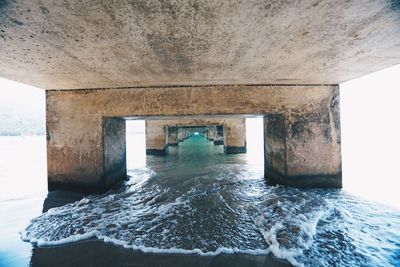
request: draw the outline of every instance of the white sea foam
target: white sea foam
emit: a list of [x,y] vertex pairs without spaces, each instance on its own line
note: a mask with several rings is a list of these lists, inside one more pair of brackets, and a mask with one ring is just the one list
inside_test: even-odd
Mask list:
[[263,203],[260,214],[254,218],[254,223],[258,228],[264,239],[269,246],[267,250],[279,258],[288,260],[292,264],[296,266],[302,266],[299,260],[303,255],[303,251],[309,249],[313,243],[313,239],[316,233],[317,224],[321,218],[329,213],[328,205],[323,197],[312,193],[306,194],[298,189],[288,189],[281,187],[275,189],[276,192],[273,194]]
[[67,238],[55,241],[50,241],[40,240],[33,238],[28,238],[25,232],[21,233],[21,237],[23,241],[29,242],[36,245],[40,247],[57,246],[69,244],[87,240],[93,238],[124,247],[124,248],[142,251],[142,252],[147,253],[174,254],[195,254],[201,256],[215,256],[221,254],[233,254],[238,253],[252,255],[266,255],[269,253],[264,249],[242,249],[235,247],[231,248],[227,247],[220,247],[213,251],[204,251],[200,249],[184,249],[175,247],[166,249],[164,248],[153,247],[149,247],[137,245],[129,245],[126,241],[122,241],[118,239],[112,238],[106,236],[102,236],[99,232],[94,231],[89,233],[80,235],[74,235]]
[[[192,165],[188,162],[181,163],[178,156],[171,170],[161,158],[156,162],[150,162],[151,167],[128,171],[131,178],[124,187],[102,196],[89,196],[77,202],[51,209],[33,220],[21,234],[22,239],[40,246],[63,245],[93,238],[128,248],[150,253],[196,254],[206,256],[212,256],[224,253],[242,253],[256,255],[271,253],[277,257],[288,261],[295,266],[355,266],[360,265],[391,266],[396,260],[396,250],[400,251],[400,215],[379,214],[379,208],[373,210],[370,205],[358,200],[354,201],[348,196],[337,190],[300,190],[291,188],[266,186],[262,171],[234,161],[232,157],[226,157],[227,163],[205,157]],[[214,160],[218,165],[210,165]],[[374,247],[375,252],[369,248]]]
[[89,199],[85,198],[82,199],[76,203],[77,206],[81,206],[89,203],[91,201]]

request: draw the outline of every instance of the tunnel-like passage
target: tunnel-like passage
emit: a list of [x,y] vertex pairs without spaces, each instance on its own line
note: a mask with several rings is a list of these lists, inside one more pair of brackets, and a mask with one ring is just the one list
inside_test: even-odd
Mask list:
[[223,129],[223,125],[192,125],[190,126],[185,125],[181,126],[166,126],[167,136],[167,146],[177,146],[181,142],[193,135],[196,132],[200,133],[203,136],[208,140],[214,142],[214,145],[223,145],[224,143]]
[[166,126],[165,130],[167,133],[167,137],[166,142],[168,147],[171,146],[178,146],[182,142],[194,135],[201,135],[209,141],[221,140],[223,145],[223,132],[221,132],[221,135],[218,135],[217,127],[224,127],[221,125],[192,125],[190,126],[184,125],[180,126]]
[[224,152],[229,154],[244,153],[246,152],[246,126],[244,118],[210,118],[183,119],[177,120],[146,120],[146,153],[152,155],[165,155],[168,151],[168,146],[173,146],[186,139],[196,129],[204,134],[205,137],[217,145],[224,144]]
[[47,91],[47,132],[48,178],[49,189],[65,189],[81,191],[103,191],[119,180],[126,177],[126,146],[125,119],[139,118],[152,120],[157,119],[173,119],[177,117],[193,120],[199,117],[227,116],[232,118],[245,117],[249,115],[264,115],[265,175],[270,183],[302,187],[341,187],[340,117],[339,112],[339,91],[338,86],[206,86],[196,87],[146,88],[69,91]]

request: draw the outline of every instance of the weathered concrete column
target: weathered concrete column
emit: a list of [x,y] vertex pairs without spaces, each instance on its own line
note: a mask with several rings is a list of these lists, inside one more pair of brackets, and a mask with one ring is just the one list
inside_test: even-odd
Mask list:
[[184,135],[184,131],[182,129],[178,129],[178,136],[177,134],[178,143],[184,141],[185,137]]
[[264,119],[265,159],[265,175],[271,184],[279,184],[298,187],[342,187],[341,156],[340,118],[339,109],[339,95],[337,90],[336,94],[327,102],[319,103],[319,105],[307,107],[301,110],[279,114],[267,115]]
[[126,156],[126,123],[124,119],[120,118],[109,118],[105,117],[103,120],[103,149],[104,171],[104,178],[105,188],[110,186],[122,178],[126,178],[127,171]]
[[[90,193],[93,192],[102,192],[106,190],[119,180],[126,178],[126,133],[125,120],[120,118],[103,117],[91,112],[88,107],[87,112],[78,113],[70,109],[69,105],[66,104],[69,100],[63,101],[57,97],[53,98],[47,94],[47,112],[46,116],[47,124],[48,183],[48,190],[56,190],[60,189]],[[85,105],[84,101],[80,104]]]
[[168,132],[167,139],[167,145],[170,146],[177,146],[178,144],[178,128],[174,127],[167,127],[167,134]]
[[246,128],[245,119],[239,119],[241,120],[237,120],[231,121],[227,120],[224,125],[224,152],[228,154],[246,153],[247,149],[246,144]]
[[214,140],[214,145],[223,145],[224,143],[224,142],[223,125],[217,125],[216,128],[216,138]]
[[160,123],[160,121],[148,120],[147,119],[145,124],[146,146],[146,154],[149,155],[166,155],[168,146],[167,145],[167,141],[166,143],[168,132],[167,134],[166,128],[164,124]]
[[209,141],[214,141],[216,138],[217,137],[216,128],[215,126],[207,126],[206,128],[207,132],[206,130],[206,136]]

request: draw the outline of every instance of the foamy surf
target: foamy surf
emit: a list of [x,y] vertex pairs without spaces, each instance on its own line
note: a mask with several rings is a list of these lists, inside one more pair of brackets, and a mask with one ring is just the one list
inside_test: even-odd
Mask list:
[[129,171],[130,179],[123,187],[102,195],[92,195],[74,203],[51,209],[33,220],[21,234],[22,239],[38,246],[55,246],[68,244],[94,238],[123,247],[148,253],[177,254],[194,254],[204,256],[214,256],[220,254],[243,253],[253,255],[264,255],[270,253],[297,266],[394,266],[398,262],[400,247],[400,216],[398,212],[349,196],[338,190],[302,190],[277,186],[268,186],[265,182],[262,169],[247,164],[243,157],[238,156],[212,155],[197,151],[195,163],[183,155],[166,160],[149,157],[148,167]]

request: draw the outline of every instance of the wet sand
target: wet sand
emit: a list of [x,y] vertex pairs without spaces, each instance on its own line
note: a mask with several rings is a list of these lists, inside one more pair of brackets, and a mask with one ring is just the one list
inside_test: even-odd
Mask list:
[[33,247],[31,260],[31,266],[47,266],[52,267],[57,266],[61,267],[78,266],[96,267],[103,266],[162,266],[184,267],[191,266],[197,267],[204,266],[232,267],[239,266],[243,267],[250,266],[263,266],[282,267],[291,266],[290,264],[279,260],[270,255],[266,255],[258,256],[242,254],[222,254],[215,256],[205,256],[174,254],[159,254],[145,253],[117,246],[96,240],[90,240],[62,246],[41,248]]

